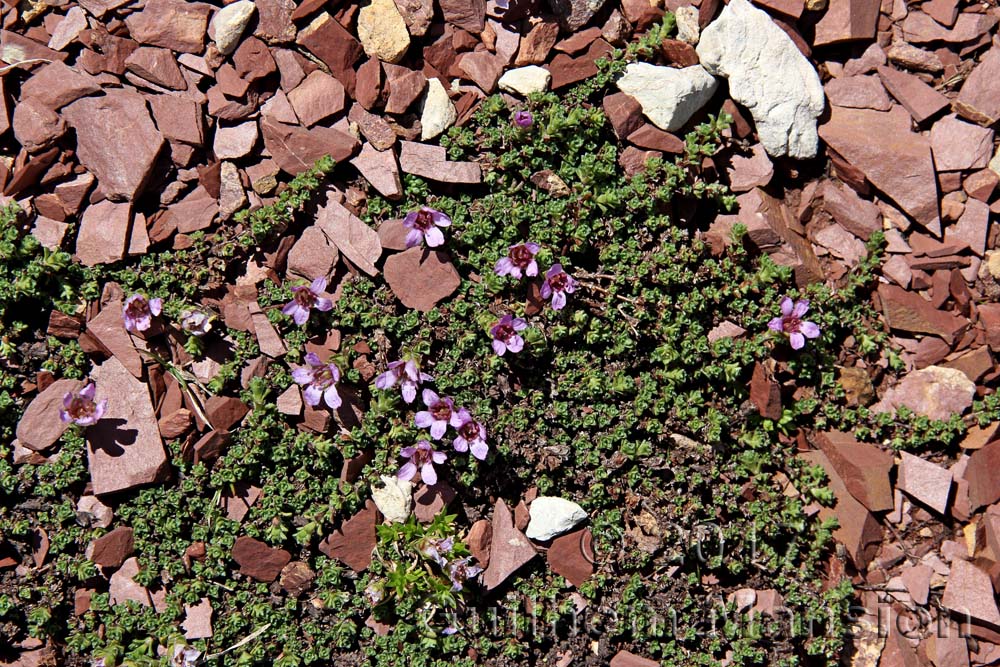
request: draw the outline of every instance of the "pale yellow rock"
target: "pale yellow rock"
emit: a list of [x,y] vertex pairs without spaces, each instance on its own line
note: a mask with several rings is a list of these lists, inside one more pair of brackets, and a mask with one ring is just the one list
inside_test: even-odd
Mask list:
[[431,78],[428,82],[421,115],[421,141],[427,141],[437,137],[450,127],[457,120],[457,111],[444,87],[437,78]]
[[989,274],[995,279],[1000,279],[1000,252],[989,252],[987,255],[987,263],[986,263]]
[[413,504],[412,497],[413,484],[408,481],[401,480],[394,476],[381,475],[381,480],[383,484],[382,488],[371,487],[372,498],[384,518],[384,523],[402,523],[406,521],[412,511]]
[[397,63],[402,60],[410,44],[410,36],[405,22],[393,0],[373,0],[370,4],[359,11],[357,29],[359,38],[366,53],[371,57],[375,57],[384,62]]
[[998,148],[994,155],[988,163],[988,167],[996,174],[1000,175],[1000,148]]

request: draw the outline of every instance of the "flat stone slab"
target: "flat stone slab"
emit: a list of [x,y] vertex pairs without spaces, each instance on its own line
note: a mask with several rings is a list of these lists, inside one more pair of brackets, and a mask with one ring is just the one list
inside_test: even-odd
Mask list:
[[147,385],[133,376],[116,357],[111,357],[94,369],[92,375],[99,392],[109,400],[103,419],[87,429],[88,460],[95,495],[112,493],[164,480],[171,474]]

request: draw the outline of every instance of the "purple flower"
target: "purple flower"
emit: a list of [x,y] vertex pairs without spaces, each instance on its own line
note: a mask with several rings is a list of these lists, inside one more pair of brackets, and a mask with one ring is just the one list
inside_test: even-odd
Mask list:
[[172,667],[193,667],[197,664],[198,660],[201,655],[200,651],[192,647],[180,645],[175,645],[171,662]]
[[414,446],[403,448],[400,456],[410,460],[401,467],[397,474],[398,478],[405,481],[411,480],[416,474],[419,469],[424,483],[430,486],[437,484],[437,473],[433,467],[433,463],[442,464],[447,460],[446,453],[434,451],[429,441],[421,440]]
[[342,402],[334,384],[340,380],[340,370],[334,363],[323,363],[315,352],[311,352],[305,355],[305,360],[308,366],[295,369],[292,374],[293,380],[299,385],[307,385],[303,393],[304,399],[307,404],[314,407],[318,405],[322,399],[330,408],[335,409],[340,407]]
[[538,273],[538,265],[534,258],[540,249],[539,244],[530,242],[509,246],[508,256],[500,259],[495,266],[495,273],[499,276],[510,275],[520,280],[523,274],[534,278]]
[[199,337],[206,335],[211,330],[212,326],[209,316],[202,312],[198,311],[186,311],[182,314],[180,322],[181,328],[194,336]]
[[521,318],[515,318],[508,314],[503,317],[491,328],[490,332],[493,337],[492,347],[497,356],[503,356],[507,350],[513,353],[519,353],[524,348],[524,340],[517,332],[527,329],[527,322]]
[[411,360],[404,361],[400,360],[388,363],[388,370],[376,378],[375,383],[376,388],[386,390],[400,383],[401,391],[405,403],[412,403],[416,396],[417,387],[423,382],[432,381],[433,377],[425,373],[420,372],[416,363]]
[[575,290],[577,286],[577,281],[564,271],[560,264],[554,264],[546,273],[545,281],[543,283],[540,290],[540,295],[543,299],[547,299],[551,296],[551,304],[554,310],[560,310],[566,305],[567,299],[566,294],[572,294]]
[[291,316],[296,325],[302,325],[306,323],[309,317],[311,308],[315,308],[320,311],[330,311],[334,303],[328,298],[321,296],[327,286],[327,279],[321,276],[317,278],[308,286],[292,287],[293,299],[283,307],[282,313]]
[[471,558],[465,557],[451,561],[448,567],[449,578],[452,582],[452,591],[461,591],[465,582],[473,578],[482,572],[483,568],[477,565],[470,565]]
[[520,110],[514,113],[513,117],[513,121],[515,125],[522,129],[531,127],[533,124],[533,116],[530,111]]
[[144,294],[134,294],[125,301],[123,308],[123,321],[126,330],[134,333],[148,330],[152,324],[152,317],[160,315],[162,308],[162,298],[147,299]]
[[423,205],[418,211],[411,212],[404,217],[403,224],[409,230],[405,239],[407,248],[418,246],[423,238],[428,247],[438,247],[444,243],[444,236],[439,228],[451,226],[452,222],[449,216],[441,212]]
[[444,555],[450,553],[454,545],[454,539],[450,538],[427,538],[421,541],[418,547],[419,552],[424,556],[433,561],[443,568],[447,565],[447,560]]
[[453,418],[451,423],[459,433],[453,441],[453,448],[459,452],[465,452],[471,450],[472,455],[479,460],[485,460],[489,449],[486,443],[486,429],[480,422],[474,420],[468,410],[461,408]]
[[431,436],[434,440],[441,440],[449,424],[454,422],[456,415],[453,399],[446,397],[440,397],[433,391],[425,388],[422,393],[422,399],[428,409],[415,414],[415,425],[421,428],[429,428]]
[[771,320],[768,324],[769,329],[787,334],[792,348],[798,350],[804,347],[806,338],[817,338],[820,334],[820,327],[813,322],[801,320],[809,310],[809,301],[804,299],[793,302],[791,298],[786,296],[782,299],[780,307],[782,315]]
[[96,385],[89,383],[77,392],[67,392],[63,398],[63,407],[60,411],[60,417],[63,422],[75,424],[81,426],[88,426],[92,425],[101,419],[107,407],[107,399],[95,403]]

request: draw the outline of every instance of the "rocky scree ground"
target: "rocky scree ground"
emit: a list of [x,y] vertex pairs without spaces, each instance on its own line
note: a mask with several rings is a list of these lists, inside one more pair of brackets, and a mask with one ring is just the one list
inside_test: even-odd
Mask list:
[[[372,3],[366,6],[241,0],[226,6],[155,1],[3,9],[5,135],[2,295],[4,443],[0,448],[0,660],[17,664],[400,664],[863,664],[990,664],[1000,623],[995,600],[996,420],[991,209],[997,176],[992,167],[995,8],[944,3],[876,8],[857,2],[656,6],[646,3]],[[484,462],[415,426],[423,398],[408,403],[376,379],[401,358],[418,361],[430,387],[485,424],[489,452]],[[405,217],[425,205],[451,217],[440,246],[407,248]],[[338,368],[336,408],[308,404],[295,374],[330,362]],[[428,437],[449,458],[410,483],[396,481],[402,449]],[[66,426],[59,409],[89,381],[95,386],[102,416],[93,426]],[[525,240],[539,244],[537,279],[497,276],[494,264]],[[496,355],[490,330],[507,314],[525,319],[524,348]],[[310,282],[332,303],[299,325],[281,311]],[[819,336],[791,346],[801,322],[780,319],[785,297],[807,299]],[[127,331],[123,311],[136,293],[163,301],[148,329]],[[543,291],[543,275],[558,263],[579,283],[560,310]],[[894,629],[917,622],[917,632],[874,632],[880,607]]]

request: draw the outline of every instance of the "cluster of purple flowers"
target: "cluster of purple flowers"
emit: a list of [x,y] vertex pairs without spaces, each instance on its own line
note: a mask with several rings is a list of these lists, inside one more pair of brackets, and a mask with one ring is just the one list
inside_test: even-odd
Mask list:
[[[496,262],[494,269],[495,274],[502,277],[508,275],[520,280],[523,276],[534,277],[538,275],[539,268],[535,257],[542,248],[539,244],[530,241],[510,246],[507,255]],[[490,330],[493,350],[498,356],[502,356],[508,351],[516,354],[524,348],[524,340],[519,332],[527,328],[527,321],[508,314],[498,320]],[[577,281],[564,270],[561,264],[555,263],[548,269],[540,289],[540,294],[543,299],[550,300],[553,310],[560,310],[566,306],[568,294],[574,293],[578,285]]]
[[[489,450],[486,430],[482,423],[474,419],[469,410],[455,406],[453,398],[439,396],[433,389],[423,388],[421,396],[426,409],[416,412],[414,422],[417,427],[428,429],[432,440],[438,441],[443,439],[449,427],[453,428],[456,434],[452,441],[453,450],[461,453],[470,452],[477,460],[485,460]],[[430,486],[436,484],[438,476],[433,464],[443,464],[448,458],[444,452],[436,451],[428,440],[420,440],[416,445],[402,448],[400,456],[408,460],[397,473],[398,479],[412,480],[419,471],[424,482]],[[416,396],[416,392],[421,383],[433,380],[432,376],[422,372],[416,362],[412,360],[390,362],[387,370],[376,378],[375,387],[381,390],[387,390],[400,384],[402,397],[406,403],[412,403]]]
[[460,557],[451,559],[447,557],[454,548],[454,541],[451,537],[435,539],[431,538],[425,539],[418,545],[418,551],[425,557],[435,562],[443,571],[447,573],[452,583],[452,590],[457,592],[463,590],[465,582],[479,575],[484,569],[478,565],[472,565],[472,557]]
[[[423,389],[422,399],[427,409],[417,412],[414,418],[415,425],[420,428],[427,428],[433,440],[442,440],[449,426],[455,429],[456,434],[452,441],[453,450],[461,453],[470,452],[477,460],[485,460],[489,452],[486,429],[482,423],[474,419],[471,413],[465,408],[456,408],[452,398],[440,396],[431,389]],[[421,440],[414,446],[401,449],[400,457],[408,460],[396,474],[399,479],[409,481],[420,471],[422,481],[430,486],[436,484],[438,477],[433,464],[443,464],[448,458],[444,452],[436,451],[428,440]]]

